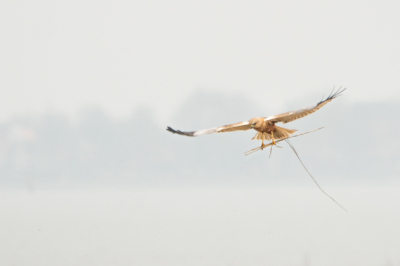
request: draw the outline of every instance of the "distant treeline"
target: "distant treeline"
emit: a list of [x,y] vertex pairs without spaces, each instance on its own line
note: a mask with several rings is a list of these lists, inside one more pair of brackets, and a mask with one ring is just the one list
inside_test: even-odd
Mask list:
[[[284,149],[274,148],[272,158],[268,160],[269,150],[246,157],[242,153],[261,144],[257,141],[249,141],[255,133],[251,131],[219,134],[194,138],[173,135],[165,130],[167,125],[183,130],[191,130],[207,128],[243,121],[255,116],[266,116],[303,107],[295,102],[283,110],[271,110],[254,105],[243,97],[199,91],[181,106],[171,124],[162,125],[150,108],[139,108],[130,118],[117,120],[109,117],[99,109],[84,112],[77,123],[72,123],[63,116],[50,114],[33,120],[22,117],[0,125],[0,187],[90,186],[175,186],[180,185],[211,186],[312,185],[292,151],[283,143]],[[283,125],[303,132],[324,126],[324,129],[292,141],[309,170],[324,183],[333,185],[350,184],[358,186],[388,184],[395,182],[400,173],[400,125],[396,120],[400,113],[399,105],[392,103],[346,105],[339,98],[316,113],[295,122]],[[314,101],[301,100],[307,105]]]

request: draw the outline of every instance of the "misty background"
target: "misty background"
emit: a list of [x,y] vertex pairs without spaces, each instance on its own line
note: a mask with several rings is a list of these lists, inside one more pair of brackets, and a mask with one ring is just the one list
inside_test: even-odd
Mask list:
[[[79,120],[74,122],[60,114],[48,114],[41,117],[20,117],[10,122],[1,124],[1,153],[0,170],[2,186],[32,189],[50,187],[129,186],[133,187],[184,186],[248,186],[252,187],[281,185],[290,186],[311,186],[306,173],[287,144],[282,143],[283,149],[274,148],[272,158],[268,159],[269,149],[244,158],[244,152],[260,145],[260,141],[250,141],[255,134],[254,130],[210,135],[194,138],[173,135],[165,130],[166,126],[159,125],[151,108],[144,106],[137,108],[128,118],[112,119],[100,107],[82,111]],[[301,133],[321,127],[325,129],[291,140],[311,172],[324,184],[335,186],[354,186],[359,187],[399,185],[400,155],[399,123],[392,123],[400,113],[396,103],[368,104],[347,104],[348,90],[344,94],[313,115],[283,126],[296,129]],[[230,94],[200,90],[193,93],[180,107],[171,120],[170,126],[183,130],[198,130],[248,120],[252,117],[271,115],[301,108],[319,102],[319,95],[287,104],[283,109],[275,112],[268,107],[267,100],[265,106],[255,104],[243,94]],[[331,89],[324,89],[327,95]]]
[[[0,1],[0,265],[212,265],[400,265],[399,108],[400,104],[399,1],[274,1],[105,1],[17,1]],[[251,140],[256,131],[215,134],[192,138],[172,134],[164,129],[168,126],[185,131],[205,129],[248,120],[253,117],[274,115],[316,104],[335,87],[348,87],[344,94],[314,114],[283,126],[302,133],[322,127],[324,129],[291,140],[302,160],[324,190],[348,210],[344,211],[321,192],[306,172],[291,149],[284,143],[269,156],[269,149],[244,157],[244,152],[260,146],[260,142]]]

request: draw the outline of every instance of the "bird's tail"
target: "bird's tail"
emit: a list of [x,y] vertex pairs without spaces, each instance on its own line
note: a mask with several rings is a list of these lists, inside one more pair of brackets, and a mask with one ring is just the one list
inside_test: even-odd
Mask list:
[[[276,130],[274,133],[274,139],[276,140],[286,138],[295,133],[297,130],[283,128],[281,127],[275,126]],[[271,135],[271,134],[264,132],[258,132],[253,138],[253,140],[265,140],[267,141],[272,140]]]
[[295,133],[298,130],[284,128],[276,126],[276,132],[274,132],[274,139],[279,139],[286,138]]

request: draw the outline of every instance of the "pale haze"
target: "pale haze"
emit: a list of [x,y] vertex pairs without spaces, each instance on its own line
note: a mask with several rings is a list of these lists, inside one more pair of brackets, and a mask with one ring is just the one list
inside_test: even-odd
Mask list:
[[[400,3],[396,1],[309,1],[305,2],[231,1],[55,1],[4,1],[0,3],[0,184],[0,265],[338,265],[400,265],[400,143],[398,118],[400,114],[400,31]],[[315,104],[341,86],[348,88],[342,95],[314,114],[283,126],[303,132],[322,127],[324,129],[292,140],[302,160],[322,187],[349,211],[344,211],[319,190],[288,146],[274,148],[269,159],[269,149],[246,157],[243,153],[262,144],[253,140],[254,131],[218,134],[193,138],[170,134],[165,130],[167,125],[182,130],[199,130],[247,120],[253,117],[273,115]]]

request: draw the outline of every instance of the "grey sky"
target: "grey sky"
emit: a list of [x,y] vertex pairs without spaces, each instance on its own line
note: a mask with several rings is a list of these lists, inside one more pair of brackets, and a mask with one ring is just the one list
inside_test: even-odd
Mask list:
[[218,90],[228,92],[246,92],[252,102],[279,109],[288,101],[311,95],[319,96],[334,85],[344,85],[352,89],[345,95],[348,102],[369,102],[398,101],[400,95],[398,70],[400,60],[398,50],[399,39],[398,16],[400,5],[398,1],[345,1],[272,2],[258,1],[247,2],[216,1],[98,1],[94,2],[86,1],[2,1],[0,11],[0,86],[2,94],[0,101],[0,118],[5,121],[17,114],[53,112],[64,113],[75,118],[81,108],[88,106],[98,106],[114,117],[127,116],[138,106],[147,105],[151,107],[160,123],[169,122],[177,107],[196,89]]

